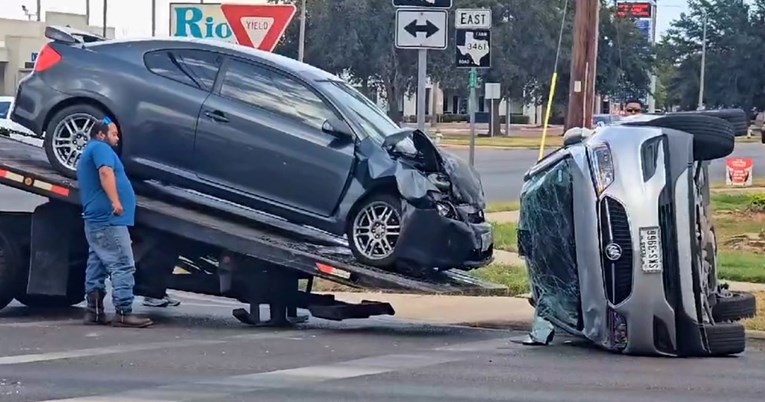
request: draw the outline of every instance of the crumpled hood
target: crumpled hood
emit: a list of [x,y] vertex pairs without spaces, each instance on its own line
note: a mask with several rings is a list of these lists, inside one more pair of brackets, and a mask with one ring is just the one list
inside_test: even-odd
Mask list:
[[[450,192],[454,202],[460,204],[468,204],[479,209],[485,209],[485,198],[479,173],[465,161],[453,154],[439,149],[425,133],[416,129],[405,129],[400,132],[387,137],[383,145],[393,163],[398,166],[393,170],[399,189],[403,197],[411,201],[424,200],[429,192],[446,193],[436,184],[447,179],[451,183]],[[370,172],[374,178],[373,169],[374,163],[370,163]]]

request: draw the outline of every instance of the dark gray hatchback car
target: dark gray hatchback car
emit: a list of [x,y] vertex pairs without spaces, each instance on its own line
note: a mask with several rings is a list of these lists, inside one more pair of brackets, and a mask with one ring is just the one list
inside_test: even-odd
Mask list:
[[33,72],[20,83],[11,118],[43,138],[49,161],[59,172],[72,178],[93,122],[107,115],[120,126],[121,139],[118,151],[132,179],[149,179],[192,190],[282,217],[289,221],[347,237],[351,251],[360,262],[379,267],[417,269],[473,269],[492,261],[493,243],[491,226],[484,220],[484,196],[478,174],[461,160],[437,148],[422,131],[401,129],[379,107],[338,77],[290,58],[221,42],[178,39],[106,40],[66,28],[48,27],[45,34],[51,41],[40,52]]

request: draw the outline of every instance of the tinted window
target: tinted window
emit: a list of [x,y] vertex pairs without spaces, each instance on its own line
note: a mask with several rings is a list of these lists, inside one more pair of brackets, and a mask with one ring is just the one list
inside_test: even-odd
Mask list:
[[221,89],[221,95],[241,101],[297,120],[313,128],[320,129],[326,119],[332,116],[333,112],[317,95],[304,85],[290,78],[270,71],[252,64],[231,60],[225,72]]
[[216,76],[221,65],[222,57],[216,53],[197,50],[163,50],[149,53],[145,56],[145,64],[150,71],[167,78],[195,87],[209,91],[213,88]]

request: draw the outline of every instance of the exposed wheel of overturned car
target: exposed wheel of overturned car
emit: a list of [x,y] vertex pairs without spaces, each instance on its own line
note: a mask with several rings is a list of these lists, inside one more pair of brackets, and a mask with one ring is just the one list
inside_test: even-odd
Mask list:
[[716,305],[713,308],[713,317],[716,322],[738,321],[742,319],[754,317],[756,313],[756,300],[753,294],[742,292],[730,292],[725,295],[718,296]]
[[720,118],[699,114],[688,114],[669,115],[646,121],[623,123],[627,126],[643,126],[667,128],[687,132],[693,136],[694,159],[698,161],[714,160],[728,156],[733,152],[735,144],[734,127],[727,121]]
[[384,268],[392,266],[395,261],[395,248],[400,233],[401,223],[401,200],[394,195],[383,193],[375,193],[360,202],[350,215],[347,235],[350,248],[357,260],[364,264]]
[[90,130],[95,122],[105,113],[98,108],[88,104],[77,104],[66,107],[54,114],[47,126],[43,144],[48,160],[55,169],[65,176],[71,178],[76,178],[76,167],[82,153],[90,137]]

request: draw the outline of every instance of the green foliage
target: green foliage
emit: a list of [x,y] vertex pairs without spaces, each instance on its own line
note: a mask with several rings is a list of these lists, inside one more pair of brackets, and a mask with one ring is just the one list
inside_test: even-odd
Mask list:
[[760,48],[765,38],[765,0],[756,0],[752,2],[724,0],[688,0],[689,12],[681,14],[680,18],[672,23],[667,33],[662,39],[658,52],[659,64],[665,68],[659,76],[660,85],[666,87],[667,95],[665,103],[688,110],[697,108],[700,83],[701,60],[705,15],[706,10],[707,41],[704,103],[707,108],[728,107],[738,107],[748,110],[754,106],[761,108],[765,107],[765,56]]
[[[449,47],[443,51],[429,51],[428,56],[428,72],[443,88],[465,96],[468,70],[454,68],[455,53],[454,8],[491,8],[493,17],[492,40],[492,68],[480,71],[481,82],[501,82],[504,96],[514,100],[542,104],[546,101],[555,62],[565,0],[455,0],[450,16]],[[309,0],[307,7],[305,62],[336,74],[345,74],[369,96],[379,89],[385,99],[398,99],[416,88],[417,51],[395,49],[394,38],[395,10],[390,0]],[[653,66],[653,56],[647,40],[641,36],[631,21],[619,21],[613,17],[613,3],[605,2],[601,11],[597,91],[603,95],[617,96],[648,91],[649,85],[648,72]],[[561,53],[558,62],[559,77],[556,110],[561,110],[567,99],[574,0],[569,0],[565,20]],[[299,38],[299,11],[289,28],[275,52],[297,59]],[[401,119],[398,102],[389,102],[392,117]],[[300,0],[268,0],[275,2],[301,4]]]

